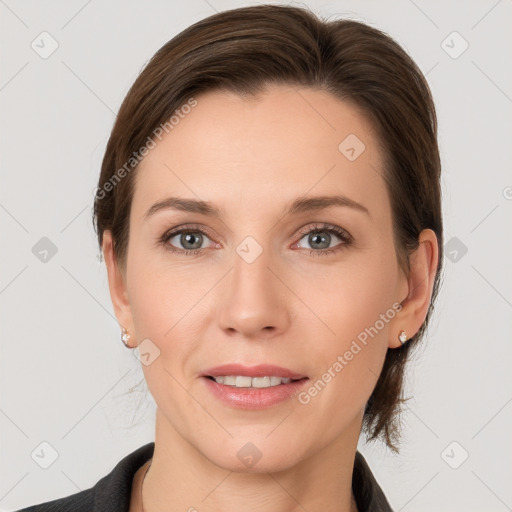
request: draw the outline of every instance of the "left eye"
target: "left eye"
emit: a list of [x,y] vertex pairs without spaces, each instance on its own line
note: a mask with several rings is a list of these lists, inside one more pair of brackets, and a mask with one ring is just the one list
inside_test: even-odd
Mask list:
[[[351,242],[351,237],[342,228],[326,227],[316,227],[308,231],[302,236],[301,240],[306,239],[306,241],[310,246],[310,248],[319,249],[315,251],[311,251],[309,252],[322,253],[329,253],[340,248],[339,246],[349,245]],[[334,247],[330,245],[333,240],[333,235],[341,241],[341,244],[338,244]],[[298,241],[297,247],[308,249],[307,247],[302,247]]]

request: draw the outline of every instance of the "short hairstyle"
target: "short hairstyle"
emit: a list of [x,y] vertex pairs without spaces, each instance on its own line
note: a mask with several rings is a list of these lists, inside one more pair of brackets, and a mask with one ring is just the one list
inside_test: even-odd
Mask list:
[[270,5],[259,5],[223,11],[199,21],[182,31],[158,50],[139,75],[128,92],[120,108],[105,151],[94,203],[94,225],[101,251],[104,229],[112,233],[114,255],[119,266],[125,269],[128,243],[130,210],[134,191],[139,152],[158,132],[158,126],[169,126],[169,119],[194,97],[204,92],[222,90],[231,91],[243,97],[256,96],[271,84],[307,87],[326,91],[357,108],[370,122],[375,131],[384,159],[383,177],[391,203],[394,247],[400,267],[409,273],[409,254],[418,247],[420,232],[426,228],[433,229],[438,239],[439,257],[429,309],[420,330],[404,345],[387,351],[383,368],[373,391],[365,406],[362,428],[369,442],[381,438],[392,451],[399,452],[401,404],[408,400],[403,398],[404,372],[408,357],[424,336],[438,292],[443,259],[443,236],[440,181],[441,166],[437,138],[437,118],[430,89],[421,71],[400,45],[382,31],[355,20],[322,20],[306,8]]

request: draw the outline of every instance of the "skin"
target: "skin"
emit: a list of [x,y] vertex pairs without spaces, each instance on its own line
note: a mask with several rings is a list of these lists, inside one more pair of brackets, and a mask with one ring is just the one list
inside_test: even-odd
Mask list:
[[[130,217],[129,245],[126,268],[115,263],[110,232],[105,232],[103,247],[113,305],[119,323],[130,332],[132,347],[148,337],[161,353],[151,364],[142,366],[147,383],[157,405],[154,457],[142,489],[146,512],[196,510],[202,511],[273,511],[317,510],[355,512],[351,487],[353,466],[365,405],[374,388],[388,349],[400,347],[398,335],[403,328],[410,339],[420,328],[428,311],[439,251],[434,231],[427,229],[421,233],[419,249],[411,256],[411,272],[406,276],[399,267],[393,243],[391,209],[381,172],[383,159],[372,126],[357,109],[324,91],[279,85],[267,88],[257,99],[243,99],[229,92],[210,92],[196,97],[198,104],[140,163]],[[201,374],[207,368],[229,362],[250,365],[268,363],[290,368],[317,381],[360,334],[396,303],[402,303],[402,308],[307,405],[295,397],[264,410],[252,411],[228,407],[209,394]],[[167,230],[191,223],[209,231],[203,238],[201,256],[174,254],[157,242]],[[283,214],[287,205],[297,197],[343,194],[367,207],[369,214],[340,206],[288,216]],[[156,202],[170,196],[208,200],[224,210],[221,218],[165,209],[146,220],[143,214]],[[325,246],[300,230],[315,227],[315,223],[337,225],[354,237],[350,246],[329,232]],[[367,148],[355,161],[349,161],[337,148],[349,134],[356,134]],[[249,265],[235,250],[247,236],[253,236],[264,252]],[[249,441],[263,454],[255,466],[245,467],[236,454]],[[184,246],[177,235],[166,243],[182,250],[201,243],[195,238]],[[332,254],[316,255],[327,246],[340,249]],[[141,510],[139,501],[132,501],[132,510]],[[133,488],[140,492],[140,477]]]

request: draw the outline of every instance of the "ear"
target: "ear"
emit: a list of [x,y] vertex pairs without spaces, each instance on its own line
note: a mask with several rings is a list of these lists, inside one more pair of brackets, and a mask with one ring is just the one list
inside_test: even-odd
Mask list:
[[419,246],[410,256],[410,270],[409,275],[405,276],[400,296],[407,294],[405,299],[401,301],[402,308],[395,318],[394,324],[390,332],[389,348],[396,348],[402,345],[398,337],[401,330],[405,331],[408,340],[412,338],[420,329],[425,319],[430,303],[438,260],[438,248],[437,237],[434,231],[430,229],[424,229],[419,236]]
[[114,311],[120,326],[128,330],[132,337],[134,333],[131,310],[126,287],[126,279],[125,272],[119,266],[114,254],[111,231],[105,230],[103,234],[102,249],[107,270],[110,293]]

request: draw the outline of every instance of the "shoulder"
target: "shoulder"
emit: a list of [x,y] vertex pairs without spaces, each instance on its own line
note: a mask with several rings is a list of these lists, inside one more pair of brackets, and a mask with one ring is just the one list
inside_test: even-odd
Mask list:
[[70,512],[72,511],[77,512],[94,511],[94,487],[63,498],[61,498],[20,509],[18,512]]
[[352,485],[353,492],[355,497],[359,512],[393,512],[393,511],[382,489],[378,483],[363,455],[358,451],[356,451],[354,466]]
[[135,450],[122,459],[111,472],[99,480],[93,487],[68,496],[37,504],[18,510],[17,512],[101,512],[109,510],[124,511],[128,512],[129,508],[131,489],[134,473],[153,455],[154,447],[154,441]]

